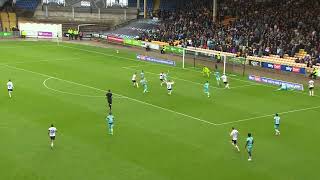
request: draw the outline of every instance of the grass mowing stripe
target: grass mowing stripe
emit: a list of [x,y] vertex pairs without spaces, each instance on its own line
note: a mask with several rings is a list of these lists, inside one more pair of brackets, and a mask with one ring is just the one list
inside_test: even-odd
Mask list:
[[[160,109],[177,114],[193,119],[198,121],[212,125],[215,125],[215,123],[201,119],[196,117],[172,110],[156,105],[146,102],[136,99],[132,98],[122,95],[115,93],[114,94],[131,100],[136,102],[154,107]],[[45,74],[29,70],[21,68],[15,67],[16,66],[4,65],[7,67],[14,69],[31,73],[47,77],[54,79],[60,80],[66,82],[73,84],[74,84],[96,90],[105,92],[106,91],[95,87],[94,87],[86,85],[71,81],[59,78]]]
[[[173,79],[179,80],[191,83],[198,85],[204,86],[202,85],[205,85],[197,82],[196,82],[181,78],[173,76],[169,76]],[[243,87],[254,86],[257,84],[247,84],[249,85],[244,85],[232,87],[230,89],[240,88]],[[130,70],[134,70],[136,71],[139,70],[134,68],[128,67],[122,67],[122,68]],[[145,71],[143,72],[146,73],[154,75],[159,75],[159,74],[151,72]],[[222,89],[226,89],[224,88],[220,88],[212,86],[210,86],[210,88],[222,90]]]
[[[234,121],[233,121],[222,123],[214,124],[217,126],[231,124],[235,123],[248,121],[258,119],[267,117],[274,116],[274,114],[267,114],[269,115],[264,115],[255,117],[242,119]],[[307,108],[297,109],[283,112],[279,112],[280,115],[287,114],[291,113],[304,111],[316,109],[320,108],[320,106],[314,106],[316,107],[311,107]]]

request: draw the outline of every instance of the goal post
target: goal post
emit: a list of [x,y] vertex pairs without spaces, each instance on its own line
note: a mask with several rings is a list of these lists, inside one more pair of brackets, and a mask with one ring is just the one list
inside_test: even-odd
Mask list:
[[226,74],[226,63],[227,59],[226,55],[221,53],[222,52],[210,50],[197,48],[185,48],[183,49],[182,60],[182,64],[183,68],[201,68],[205,66],[209,68],[210,69],[215,69],[215,71],[218,66],[222,67],[222,72]]
[[212,70],[221,72],[224,74],[234,74],[232,73],[241,74],[245,75],[245,70],[246,58],[242,57],[237,57],[235,54],[212,50],[197,48],[192,48],[188,47],[183,49],[182,58],[182,68],[196,68],[201,69],[205,66]]

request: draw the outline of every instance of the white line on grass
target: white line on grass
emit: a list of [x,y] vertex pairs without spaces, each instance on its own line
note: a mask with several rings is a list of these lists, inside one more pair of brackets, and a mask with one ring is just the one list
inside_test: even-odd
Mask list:
[[[61,93],[62,94],[66,94],[76,96],[84,97],[97,98],[106,97],[104,96],[100,96],[86,95],[74,93],[62,91],[52,88],[48,87],[47,83],[46,85],[47,81],[49,81],[51,79],[55,79],[51,77],[48,78],[43,81],[43,83],[44,87],[55,92]],[[116,98],[118,97],[113,97]]]
[[150,66],[154,64],[143,64],[141,65],[127,66],[121,67],[124,68],[132,68],[141,67]]
[[[211,122],[195,117],[182,113],[175,111],[156,105],[142,101],[132,98],[122,95],[114,93],[114,94],[127,99],[143,104],[147,105],[170,112],[183,116],[202,122],[208,124],[216,126],[226,125],[229,124],[247,121],[258,119],[266,117],[273,116],[274,114],[265,115],[253,117],[251,118],[241,119],[239,120],[222,123],[215,123]],[[96,90],[105,92],[105,90],[86,85],[71,81],[59,78],[45,74],[29,70],[12,66],[6,65],[4,65],[10,68],[35,74],[42,76],[48,77],[54,79],[74,84]],[[313,107],[298,109],[283,112],[279,112],[279,114],[287,114],[296,112],[305,111],[309,110],[316,109],[320,108],[320,106],[316,106],[314,107]]]
[[[129,58],[125,57],[117,56],[110,54],[105,53],[97,51],[89,50],[81,48],[73,47],[68,46],[60,45],[62,47],[74,49],[81,51],[93,53],[115,58],[128,60],[138,62],[142,62],[140,61],[135,60],[137,59]],[[200,71],[196,70],[193,69],[195,68],[181,68],[173,66],[170,66],[170,68],[174,68],[178,69],[191,71],[199,73],[201,73]],[[234,78],[229,77],[232,79],[233,79],[244,82],[248,84],[258,84],[256,83],[245,80]],[[159,64],[153,64],[156,65],[164,66],[168,67],[167,65]]]
[[0,63],[0,65],[5,65],[20,64],[32,63],[43,62],[49,62],[53,61],[51,62],[58,61],[67,61],[78,60],[82,58],[69,58],[67,59],[61,59],[47,60],[49,59],[44,60],[28,61],[24,61],[12,62],[4,63]]
[[[195,84],[200,85],[202,86],[203,84],[196,82],[180,78],[173,76],[169,76],[173,79],[175,79],[191,83]],[[257,84],[246,84],[248,85],[237,86],[230,88],[233,89],[238,88],[251,86],[255,86]],[[130,67],[129,67],[123,67],[121,68],[132,70],[138,70]],[[159,75],[160,74],[152,73],[154,72],[143,71],[146,73],[155,75]],[[225,88],[220,88],[212,86],[209,87],[211,88],[218,89],[222,90],[220,89],[224,89]]]
[[[267,117],[274,116],[274,114],[269,114],[267,115],[257,116],[255,117],[247,118],[234,121],[227,122],[223,123],[216,123],[215,125],[217,126],[230,124],[242,122],[258,119],[264,118]],[[314,106],[316,107],[311,107],[307,108],[297,109],[283,112],[279,112],[280,115],[287,114],[291,113],[304,111],[316,109],[320,108],[320,106]]]
[[[215,125],[215,123],[208,121],[195,117],[182,113],[172,110],[156,105],[146,102],[136,99],[132,98],[122,95],[114,93],[114,94],[133,101],[143,104],[147,105],[173,113],[186,117],[208,124]],[[45,74],[29,70],[21,68],[15,67],[16,66],[4,65],[7,67],[18,70],[27,72],[54,79],[74,84],[92,89],[93,89],[104,92],[106,91],[95,87],[94,87],[86,85],[71,81],[63,79]]]

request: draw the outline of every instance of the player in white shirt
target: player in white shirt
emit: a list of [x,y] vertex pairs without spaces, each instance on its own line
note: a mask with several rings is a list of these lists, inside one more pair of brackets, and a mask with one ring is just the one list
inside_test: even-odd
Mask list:
[[279,115],[278,114],[277,112],[274,117],[274,121],[275,135],[280,135],[280,128],[279,130],[280,124],[280,119],[281,119]]
[[167,83],[166,81],[168,93],[170,96],[172,92],[172,85],[175,83],[173,81],[169,80]]
[[54,144],[54,142],[57,130],[52,123],[51,126],[48,130],[48,133],[50,138],[51,144],[51,148],[53,148]]
[[314,82],[312,79],[308,82],[309,86],[309,94],[310,96],[314,96]]
[[11,81],[10,79],[7,84],[8,92],[10,99],[12,96],[12,92],[14,87],[12,82]]
[[138,88],[139,87],[139,83],[137,83],[137,73],[134,73],[132,77],[132,80],[133,86]]
[[161,86],[165,83],[164,80],[164,74],[165,73],[161,72],[159,78],[161,82],[160,86],[161,84]]
[[227,77],[224,73],[221,77],[222,80],[225,85],[225,88],[230,89]]
[[230,134],[230,135],[232,138],[232,144],[239,152],[240,150],[237,144],[238,137],[239,133],[238,130],[237,130],[233,127],[232,126],[232,130]]

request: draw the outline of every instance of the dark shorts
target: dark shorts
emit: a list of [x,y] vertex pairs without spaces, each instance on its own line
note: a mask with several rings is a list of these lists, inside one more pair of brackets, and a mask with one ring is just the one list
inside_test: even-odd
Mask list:
[[229,83],[228,82],[224,82],[225,85]]
[[55,136],[50,136],[51,141],[52,140],[55,140]]
[[164,81],[164,79],[160,79],[160,81]]
[[237,144],[237,140],[232,140],[232,142],[235,146]]
[[168,91],[172,91],[172,89],[168,89]]
[[309,87],[309,90],[313,90],[315,88],[313,87]]
[[8,89],[8,91],[12,92],[14,90],[12,89]]
[[133,83],[136,83],[136,80],[132,80]]

